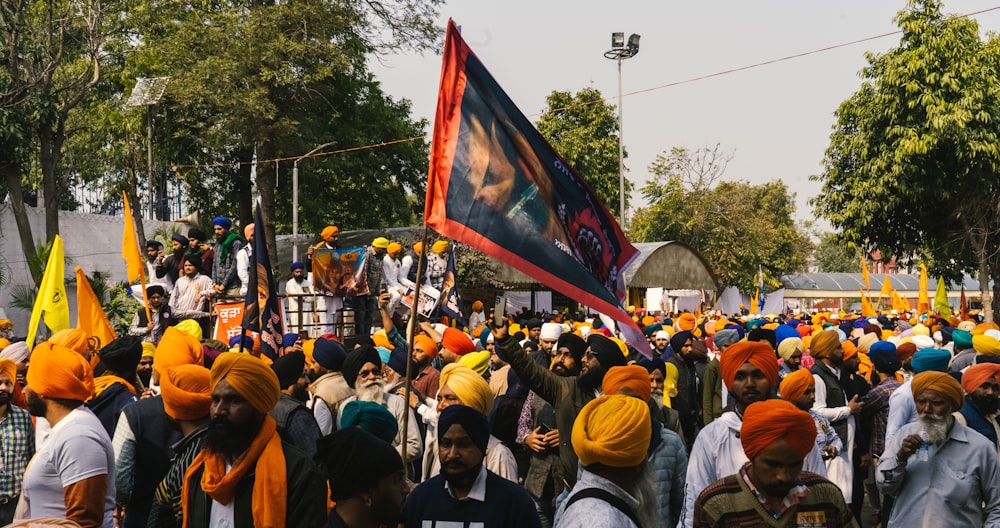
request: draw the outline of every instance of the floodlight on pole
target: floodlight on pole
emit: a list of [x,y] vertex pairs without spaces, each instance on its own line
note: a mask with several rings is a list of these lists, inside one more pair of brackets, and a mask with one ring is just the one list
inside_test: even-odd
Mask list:
[[626,210],[625,181],[623,159],[624,152],[623,145],[622,72],[621,66],[624,59],[634,57],[639,51],[640,34],[631,34],[626,45],[623,32],[613,32],[612,37],[612,48],[604,53],[605,57],[616,61],[618,69],[618,114],[619,136],[619,166],[620,188],[620,224],[623,231],[626,227]]
[[314,148],[310,151],[297,158],[293,163],[293,203],[292,220],[293,224],[292,245],[293,261],[298,261],[298,230],[299,226],[298,219],[298,167],[299,161],[312,155],[322,149],[333,145],[336,142],[328,142]]
[[152,163],[152,142],[153,138],[151,109],[153,105],[158,104],[162,98],[170,78],[166,77],[157,77],[151,78],[139,77],[126,103],[126,107],[146,106],[147,110],[147,154],[149,214],[151,219],[155,217],[154,188],[154,179]]

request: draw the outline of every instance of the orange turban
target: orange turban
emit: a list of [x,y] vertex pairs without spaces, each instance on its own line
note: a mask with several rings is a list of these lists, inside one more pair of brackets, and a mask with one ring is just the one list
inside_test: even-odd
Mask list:
[[917,374],[912,380],[911,385],[914,398],[924,391],[929,390],[939,393],[953,404],[952,411],[960,409],[964,399],[964,392],[961,384],[950,375],[946,373],[934,371],[928,371]]
[[746,363],[750,363],[757,367],[763,372],[770,382],[772,390],[778,386],[779,370],[774,350],[765,342],[740,341],[728,347],[720,357],[720,368],[722,379],[727,388],[730,388],[738,370]]
[[432,359],[438,355],[438,347],[434,340],[427,335],[419,334],[414,337],[414,347],[420,347],[424,352],[427,355]]
[[4,338],[0,338],[0,350],[4,349],[5,348],[10,345],[10,341],[8,339]]
[[196,421],[207,417],[210,412],[212,393],[210,371],[204,367],[199,365],[188,364],[170,367],[160,379],[161,394],[166,414],[175,420]]
[[815,384],[814,379],[810,371],[804,368],[801,368],[789,374],[781,381],[780,386],[779,393],[782,399],[789,401],[797,400],[803,396],[808,388]]
[[280,394],[280,388],[278,378],[272,369],[260,359],[251,355],[237,352],[224,352],[217,357],[213,364],[211,371],[211,385],[212,391],[224,379],[259,412],[268,413],[278,401]]
[[482,301],[478,300],[477,300],[472,303],[472,309],[475,313],[476,312],[483,310],[483,305]]
[[[858,347],[854,345],[851,341],[846,341],[841,345],[844,351],[843,356],[843,360],[847,360],[857,355],[859,351]],[[874,336],[874,334],[865,334],[870,335]]]
[[88,340],[88,336],[86,332],[78,328],[68,328],[55,333],[48,341],[52,344],[68,348],[82,355],[87,355],[89,347]]
[[962,376],[961,384],[966,394],[970,394],[979,388],[985,382],[990,379],[994,379],[994,381],[1000,381],[1000,364],[990,363],[980,363],[972,366],[965,370]]
[[381,329],[372,334],[372,339],[376,346],[377,347],[383,347],[393,351],[394,345],[390,341],[384,329]]
[[402,247],[399,243],[395,242],[390,242],[387,248],[387,253],[392,254],[394,254],[402,251]]
[[169,367],[187,364],[203,365],[204,350],[200,342],[192,336],[173,327],[168,327],[157,345],[156,352],[154,356],[154,368],[162,375]]
[[27,384],[33,392],[43,397],[85,401],[92,397],[94,392],[93,372],[89,364],[83,356],[74,350],[47,341],[35,346],[32,352],[30,365],[26,377]]
[[321,238],[325,239],[329,238],[339,233],[339,228],[336,226],[326,226],[321,232]]
[[841,348],[841,343],[839,337],[840,334],[835,330],[826,330],[812,336],[810,344],[810,355],[818,360],[829,356],[836,348]]
[[573,448],[584,467],[597,463],[607,466],[623,468],[639,466],[645,460],[652,432],[650,410],[646,401],[623,395],[606,395],[590,401],[580,412],[573,425],[571,439]]
[[469,336],[454,328],[449,327],[444,330],[443,334],[442,347],[460,356],[471,352],[475,351],[475,346]]
[[740,434],[740,438],[745,454],[751,461],[764,451],[770,448],[779,440],[783,440],[798,454],[804,458],[813,448],[817,434],[816,424],[808,412],[800,410],[789,402],[777,399],[754,402],[748,406],[744,414]]
[[679,316],[675,323],[675,327],[680,331],[690,331],[694,329],[697,324],[695,316],[689,312],[685,312]]
[[255,225],[251,223],[245,226],[243,231],[245,240],[249,240],[250,238],[254,233],[255,229]]
[[418,254],[421,254],[423,247],[423,243],[421,242],[416,242],[413,247],[413,251]]
[[621,388],[626,387],[630,389],[637,396],[644,401],[648,401],[651,396],[651,385],[649,372],[643,367],[636,365],[629,365],[627,366],[617,366],[610,368],[604,376],[602,388],[603,392],[608,395],[618,394]]
[[488,416],[492,410],[494,397],[489,385],[481,375],[464,365],[453,363],[446,366],[441,372],[439,380],[439,387],[448,386],[461,401],[465,405],[474,409]]
[[11,359],[5,358],[0,358],[0,375],[6,376],[12,383],[16,383],[16,377],[17,365]]

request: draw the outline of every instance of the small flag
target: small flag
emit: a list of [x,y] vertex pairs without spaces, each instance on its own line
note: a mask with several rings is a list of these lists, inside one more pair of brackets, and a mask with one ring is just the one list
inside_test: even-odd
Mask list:
[[919,267],[920,271],[919,286],[917,310],[921,315],[929,312],[931,307],[928,295],[928,279],[926,267],[921,263]]
[[960,305],[960,317],[963,321],[968,319],[968,308],[967,301],[964,288],[964,283],[961,290]]
[[253,251],[250,260],[250,270],[242,326],[244,330],[252,330],[260,333],[261,353],[273,360],[278,358],[284,331],[283,322],[278,305],[278,298],[266,244],[265,226],[262,220],[259,202],[255,211]]
[[862,276],[866,291],[870,291],[870,283],[868,271],[866,262],[863,253],[861,256],[861,262]]
[[861,312],[864,317],[873,317],[877,314],[869,299],[861,288],[858,289],[861,294],[861,304],[862,302]]
[[122,257],[126,260],[127,276],[128,283],[133,283],[143,272],[145,268],[142,261],[141,255],[137,241],[137,235],[129,201],[126,194],[123,191],[125,224],[124,224],[122,248]]
[[64,252],[62,238],[57,234],[53,240],[43,277],[33,309],[29,324],[27,343],[29,348],[33,348],[39,322],[43,314],[46,326],[54,333],[70,327],[68,300],[66,294],[64,278]]
[[78,316],[77,328],[85,331],[89,336],[99,338],[101,348],[116,339],[117,335],[108,318],[88,279],[85,275],[81,267],[77,266],[75,270],[77,283],[77,294]]
[[947,319],[951,317],[951,311],[947,296],[947,289],[943,278],[939,277],[934,300],[934,309],[939,312],[941,316]]
[[450,252],[446,267],[444,279],[444,290],[441,295],[441,310],[449,317],[457,322],[459,328],[466,326],[466,321],[461,311],[461,301],[458,290],[456,278],[455,255],[454,245],[451,245]]

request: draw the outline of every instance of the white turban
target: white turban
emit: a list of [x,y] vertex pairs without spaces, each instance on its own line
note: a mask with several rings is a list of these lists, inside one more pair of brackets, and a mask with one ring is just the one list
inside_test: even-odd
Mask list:
[[563,332],[563,327],[561,324],[553,323],[544,323],[541,328],[540,339],[551,339],[556,340]]
[[582,337],[585,341],[591,333],[591,328],[593,327],[587,326],[581,326],[579,330],[581,338]]
[[930,337],[925,335],[913,335],[911,340],[918,350],[929,348],[934,348],[935,346],[934,340]]
[[656,340],[663,339],[668,340],[670,339],[670,335],[667,331],[660,330],[655,333],[654,339]]
[[28,358],[30,353],[26,342],[21,341],[19,342],[13,343],[4,348],[0,353],[0,358],[10,359],[16,364],[24,363]]

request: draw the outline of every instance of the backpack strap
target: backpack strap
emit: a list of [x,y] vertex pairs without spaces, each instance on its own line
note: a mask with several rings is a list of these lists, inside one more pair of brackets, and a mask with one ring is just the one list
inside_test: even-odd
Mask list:
[[620,511],[628,517],[636,526],[642,528],[636,515],[624,500],[605,490],[597,488],[585,488],[574,494],[567,500],[564,511],[569,509],[570,506],[581,499],[592,498],[604,501]]

